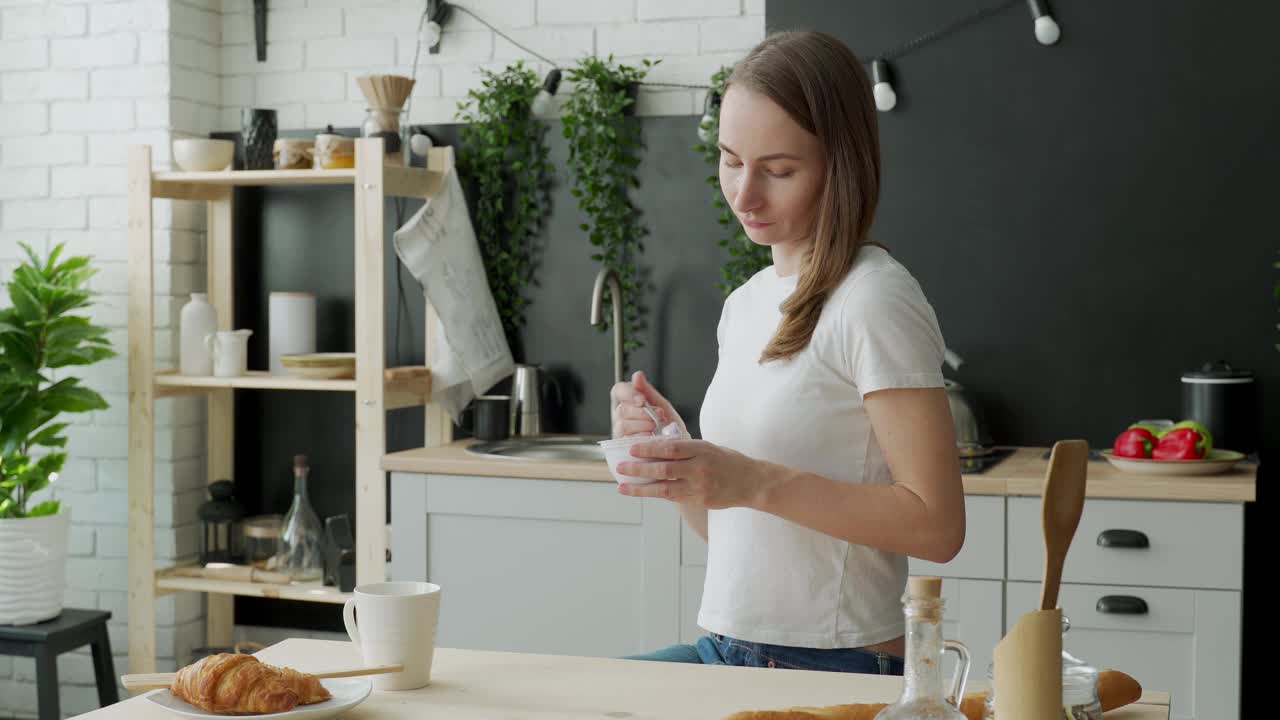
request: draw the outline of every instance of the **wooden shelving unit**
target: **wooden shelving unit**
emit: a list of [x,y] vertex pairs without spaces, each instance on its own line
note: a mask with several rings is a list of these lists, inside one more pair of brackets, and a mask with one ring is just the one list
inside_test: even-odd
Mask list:
[[[177,172],[153,171],[150,146],[131,146],[128,164],[129,292],[128,303],[129,413],[129,652],[131,673],[155,671],[156,596],[175,591],[207,592],[208,645],[231,645],[233,638],[232,597],[238,595],[342,604],[350,595],[313,582],[283,586],[175,576],[155,566],[154,489],[155,401],[166,397],[197,393],[207,395],[207,480],[233,477],[234,389],[340,392],[352,393],[355,404],[356,583],[384,580],[386,491],[381,459],[385,451],[385,410],[422,405],[426,410],[426,445],[447,441],[451,425],[443,410],[430,404],[431,380],[427,367],[384,367],[384,200],[386,196],[426,198],[437,192],[454,161],[452,147],[431,149],[426,169],[385,166],[381,138],[356,140],[356,167],[339,170]],[[352,379],[319,380],[257,372],[234,378],[180,376],[154,365],[152,201],[158,198],[207,201],[207,294],[218,315],[219,329],[233,329],[233,191],[236,186],[350,185],[353,189],[356,352],[356,374]],[[428,306],[426,339],[429,344],[436,317]]]

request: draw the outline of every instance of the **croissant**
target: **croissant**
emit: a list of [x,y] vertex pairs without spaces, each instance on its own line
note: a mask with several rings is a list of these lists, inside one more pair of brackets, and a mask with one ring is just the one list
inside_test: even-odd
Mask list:
[[299,705],[299,695],[287,685],[279,671],[263,664],[251,655],[225,653],[208,656],[179,670],[169,690],[178,698],[205,711],[221,714],[264,714],[288,711]]
[[278,674],[282,682],[299,697],[298,705],[307,705],[328,700],[332,697],[331,693],[325,688],[315,676],[297,671],[291,668],[265,665],[263,666]]

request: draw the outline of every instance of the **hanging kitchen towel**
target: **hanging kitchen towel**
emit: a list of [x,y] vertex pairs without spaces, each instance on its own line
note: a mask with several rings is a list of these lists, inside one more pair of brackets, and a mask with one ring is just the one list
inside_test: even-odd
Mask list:
[[397,255],[423,287],[427,301],[433,306],[439,318],[428,361],[432,371],[432,400],[442,405],[456,422],[462,410],[471,400],[514,372],[514,362],[489,286],[457,172],[451,166],[439,191],[393,235]]

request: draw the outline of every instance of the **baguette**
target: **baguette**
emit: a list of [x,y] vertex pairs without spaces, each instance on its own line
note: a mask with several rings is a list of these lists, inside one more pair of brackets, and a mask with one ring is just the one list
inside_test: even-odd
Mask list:
[[[779,710],[741,711],[728,716],[725,720],[874,720],[877,714],[889,705],[881,703],[860,703],[815,707],[795,707]],[[1106,712],[1137,701],[1142,695],[1141,685],[1133,678],[1122,672],[1113,670],[1106,670],[1099,673],[1097,687],[1102,710]],[[968,720],[983,720],[985,709],[985,692],[966,693],[961,703],[960,710]]]

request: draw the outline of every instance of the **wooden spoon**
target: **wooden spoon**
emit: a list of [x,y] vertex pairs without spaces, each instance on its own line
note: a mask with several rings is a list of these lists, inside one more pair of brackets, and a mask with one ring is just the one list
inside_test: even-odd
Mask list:
[[[121,676],[121,682],[125,689],[132,691],[140,691],[170,688],[178,673],[144,673],[142,674],[128,674]],[[331,678],[352,677],[390,673],[403,671],[403,665],[399,664],[384,665],[354,668],[348,668],[324,672],[308,673],[317,678]]]
[[1045,543],[1045,562],[1040,604],[1040,610],[1056,609],[1063,566],[1082,513],[1084,503],[1089,452],[1087,442],[1083,440],[1067,440],[1055,443],[1049,460],[1042,500],[1042,521]]

